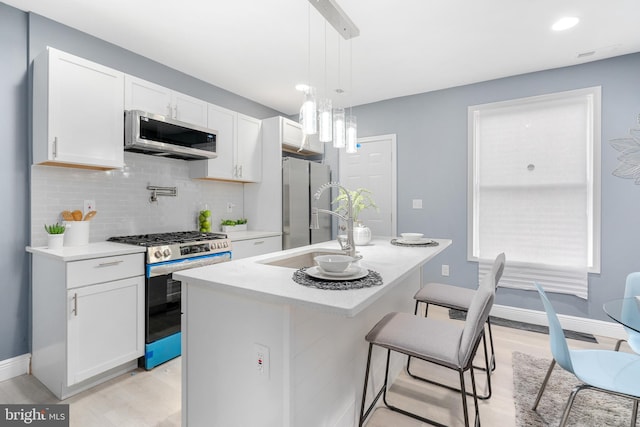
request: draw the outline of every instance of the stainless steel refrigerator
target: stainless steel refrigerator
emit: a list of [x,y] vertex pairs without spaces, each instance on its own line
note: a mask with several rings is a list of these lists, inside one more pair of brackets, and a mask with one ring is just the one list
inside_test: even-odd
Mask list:
[[[283,250],[331,240],[331,215],[319,213],[319,229],[310,230],[310,209],[313,203],[312,198],[320,186],[331,181],[330,167],[316,162],[290,157],[285,157],[282,161],[283,195],[282,199],[283,203]],[[331,208],[330,191],[326,190],[316,204],[318,208],[329,210]]]

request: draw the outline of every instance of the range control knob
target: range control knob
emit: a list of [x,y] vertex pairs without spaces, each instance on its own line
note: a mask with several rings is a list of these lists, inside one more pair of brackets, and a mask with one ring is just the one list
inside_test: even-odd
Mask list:
[[169,257],[171,254],[171,253],[170,249],[166,248],[168,249],[164,249],[163,254],[165,257]]
[[224,248],[227,248],[228,246],[228,242],[226,241],[225,240],[223,244]]
[[153,255],[154,255],[155,258],[161,258],[162,256],[162,252],[161,254],[160,250],[156,250]]

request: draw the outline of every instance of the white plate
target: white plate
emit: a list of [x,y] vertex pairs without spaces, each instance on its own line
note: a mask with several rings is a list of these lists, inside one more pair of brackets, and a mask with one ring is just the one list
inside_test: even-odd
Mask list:
[[406,240],[401,238],[397,238],[399,239],[396,239],[396,242],[403,244],[412,245],[422,245],[433,242],[432,241],[432,239],[427,238],[423,238],[416,240]]
[[317,266],[308,268],[305,272],[306,274],[312,277],[324,280],[354,280],[362,278],[368,275],[368,269],[357,266],[350,266],[348,269],[341,273],[332,273],[326,272],[321,269]]

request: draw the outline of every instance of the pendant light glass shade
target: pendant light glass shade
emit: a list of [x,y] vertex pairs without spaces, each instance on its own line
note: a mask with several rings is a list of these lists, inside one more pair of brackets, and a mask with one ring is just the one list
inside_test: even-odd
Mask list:
[[319,142],[328,142],[332,140],[333,123],[332,110],[332,104],[331,100],[325,98],[320,101],[318,111],[318,124]]
[[315,88],[310,86],[306,90],[303,104],[300,111],[299,121],[302,126],[302,130],[305,135],[312,135],[317,133],[317,106],[315,96]]
[[337,148],[341,148],[345,147],[345,113],[344,108],[336,108],[333,112],[333,147]]
[[346,153],[357,153],[357,126],[356,117],[351,115],[346,117]]

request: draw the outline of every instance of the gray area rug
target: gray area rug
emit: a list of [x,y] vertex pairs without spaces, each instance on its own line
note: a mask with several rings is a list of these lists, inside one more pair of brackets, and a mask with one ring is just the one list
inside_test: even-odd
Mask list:
[[[548,334],[548,326],[538,325],[522,322],[491,316],[490,315],[491,324],[494,325],[507,327],[540,333]],[[566,338],[595,343],[597,343],[596,339],[593,335],[569,330],[564,330]],[[466,312],[458,310],[450,309],[449,312],[449,317],[452,319],[462,320],[466,318]]]
[[[532,411],[531,408],[550,363],[549,359],[538,358],[530,355],[518,352],[513,352],[513,363],[514,398],[516,414],[516,427],[558,426],[566,403],[572,390],[579,382],[574,376],[556,365],[536,411]],[[632,400],[591,390],[584,390],[579,392],[574,402],[568,421],[567,426],[629,426],[632,406]]]

